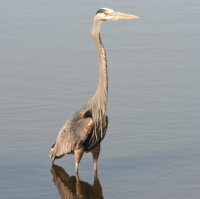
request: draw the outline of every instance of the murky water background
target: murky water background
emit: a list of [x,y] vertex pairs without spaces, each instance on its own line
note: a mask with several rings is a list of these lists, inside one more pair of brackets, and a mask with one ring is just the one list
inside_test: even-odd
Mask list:
[[[88,191],[84,198],[122,198],[153,199],[158,198],[195,199],[199,198],[200,192],[200,69],[199,61],[200,45],[200,28],[199,24],[200,12],[200,1],[193,0],[157,1],[138,0],[134,1],[101,1],[95,2],[91,0],[81,1],[14,0],[0,1],[0,6],[0,123],[0,188],[1,198],[7,199],[14,198],[28,199],[43,198],[59,198],[58,190],[65,195],[76,192],[83,195]],[[102,150],[99,163],[99,180],[95,183],[96,188],[91,188],[93,184],[92,159],[90,154],[86,154],[81,161],[80,170],[81,183],[77,184],[76,179],[67,177],[74,175],[74,164],[72,156],[68,156],[56,162],[58,171],[50,172],[51,164],[48,155],[50,147],[53,143],[60,128],[68,116],[84,104],[95,91],[98,77],[98,65],[96,51],[90,32],[94,14],[101,6],[141,16],[141,19],[130,21],[118,21],[104,23],[102,29],[102,36],[107,52],[109,68],[109,102],[108,106],[109,126],[106,138],[102,144]],[[59,175],[64,176],[62,180]]]

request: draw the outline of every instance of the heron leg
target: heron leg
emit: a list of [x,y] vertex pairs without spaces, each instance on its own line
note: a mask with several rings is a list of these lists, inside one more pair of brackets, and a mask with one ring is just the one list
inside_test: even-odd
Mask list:
[[81,148],[74,151],[75,164],[75,167],[76,175],[78,175],[78,171],[79,163],[83,155],[84,151],[84,150],[85,149]]
[[94,170],[95,175],[97,175],[97,163],[100,152],[100,144],[98,144],[93,150],[92,148],[92,152],[91,150],[93,156]]

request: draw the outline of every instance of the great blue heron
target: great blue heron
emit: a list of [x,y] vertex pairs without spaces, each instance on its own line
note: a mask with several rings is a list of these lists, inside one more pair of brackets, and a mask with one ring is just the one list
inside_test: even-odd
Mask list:
[[56,140],[55,144],[52,145],[50,152],[50,157],[54,163],[54,159],[60,158],[66,154],[74,153],[75,161],[75,166],[76,174],[78,174],[78,166],[84,152],[92,152],[94,165],[94,171],[96,174],[97,168],[97,163],[100,151],[100,144],[104,137],[105,136],[108,124],[108,118],[106,114],[107,101],[108,97],[108,84],[107,63],[105,50],[101,39],[100,32],[101,22],[110,20],[129,19],[135,19],[140,17],[134,15],[117,12],[113,10],[106,8],[102,8],[97,11],[94,17],[94,21],[92,31],[92,35],[95,41],[97,47],[100,65],[99,80],[96,92],[88,102],[80,109],[69,118],[61,129]]

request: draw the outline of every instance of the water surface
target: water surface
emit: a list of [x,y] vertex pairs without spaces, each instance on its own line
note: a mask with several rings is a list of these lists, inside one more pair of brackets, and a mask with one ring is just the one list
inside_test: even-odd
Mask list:
[[[68,116],[82,106],[91,96],[96,88],[98,77],[98,64],[95,46],[90,34],[94,14],[100,7],[107,7],[141,16],[141,19],[132,21],[116,21],[103,24],[102,31],[102,37],[107,51],[109,79],[109,101],[108,105],[109,125],[107,135],[102,144],[102,150],[99,162],[99,170],[98,187],[102,188],[99,198],[126,198],[149,199],[159,198],[194,199],[199,198],[200,192],[200,147],[200,122],[200,94],[199,90],[200,80],[199,54],[200,48],[200,28],[199,24],[200,12],[200,3],[194,0],[160,1],[155,0],[151,1],[143,0],[131,2],[127,1],[104,1],[96,2],[89,0],[82,2],[35,0],[4,1],[0,0],[0,109],[1,114],[0,121],[0,179],[0,192],[3,199],[14,198],[59,198],[60,191],[56,184],[48,154],[60,128]],[[90,154],[86,154],[81,161],[80,170],[80,179],[82,184],[79,188],[85,187],[84,191],[94,189],[94,178],[92,170],[92,159]],[[72,156],[68,156],[56,162],[65,178],[74,175],[74,164]],[[68,190],[66,184],[56,176],[64,190]],[[77,184],[72,176],[72,188]],[[72,189],[72,193],[76,194],[78,189]]]

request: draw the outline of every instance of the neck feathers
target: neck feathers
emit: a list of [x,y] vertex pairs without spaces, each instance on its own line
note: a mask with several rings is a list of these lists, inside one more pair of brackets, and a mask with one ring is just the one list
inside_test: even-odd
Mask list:
[[94,21],[93,29],[92,30],[92,34],[96,44],[98,52],[100,68],[99,71],[99,79],[98,86],[96,92],[93,97],[94,101],[93,99],[94,106],[104,115],[106,110],[108,95],[108,82],[107,67],[107,63],[106,54],[103,43],[102,42],[100,34],[100,28],[101,22],[96,22]]
[[101,129],[101,134],[102,136],[103,123],[103,119],[105,116],[106,109],[107,105],[108,93],[108,81],[107,68],[107,64],[106,53],[103,44],[101,40],[100,32],[100,28],[101,22],[97,21],[98,22],[94,21],[94,23],[92,31],[92,35],[95,41],[97,47],[99,59],[100,66],[99,73],[99,80],[98,84],[97,89],[94,95],[88,103],[89,105],[90,103],[92,113],[92,117],[96,127]]

